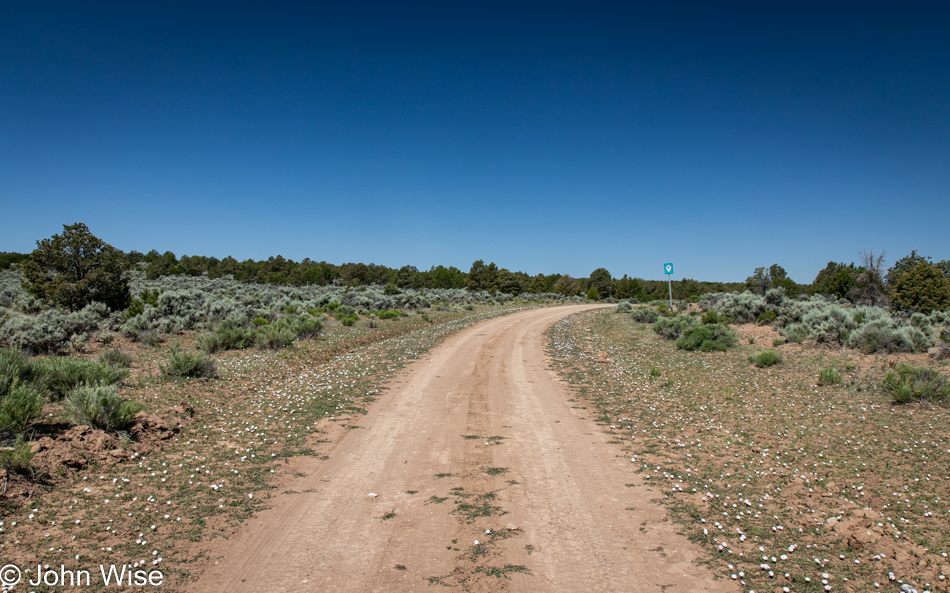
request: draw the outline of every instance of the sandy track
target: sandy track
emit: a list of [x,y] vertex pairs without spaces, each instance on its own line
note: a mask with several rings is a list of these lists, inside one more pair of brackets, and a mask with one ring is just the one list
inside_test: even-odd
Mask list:
[[294,484],[297,493],[278,496],[274,508],[259,515],[235,536],[211,551],[220,558],[192,589],[200,592],[385,591],[444,591],[438,583],[472,591],[736,591],[732,583],[714,580],[710,572],[694,563],[701,551],[678,533],[661,508],[648,501],[659,494],[641,482],[617,445],[613,445],[546,364],[544,330],[560,318],[591,307],[576,306],[528,311],[480,323],[453,336],[393,381],[388,392],[358,422],[360,428],[347,431],[333,444],[326,461],[308,459],[301,470],[308,476]]

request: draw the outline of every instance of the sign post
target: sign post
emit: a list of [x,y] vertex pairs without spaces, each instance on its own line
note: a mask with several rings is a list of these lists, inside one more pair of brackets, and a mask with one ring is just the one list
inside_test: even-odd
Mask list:
[[671,284],[671,276],[673,273],[673,263],[665,263],[664,266],[664,272],[668,278],[669,295],[670,303],[670,308],[671,314],[673,311],[672,293]]

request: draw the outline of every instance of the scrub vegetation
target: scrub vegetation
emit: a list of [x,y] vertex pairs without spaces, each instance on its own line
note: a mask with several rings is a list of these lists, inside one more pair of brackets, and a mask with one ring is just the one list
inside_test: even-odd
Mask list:
[[[947,408],[948,368],[923,348],[946,330],[943,316],[897,313],[823,299],[792,300],[746,294],[716,295],[701,302],[711,309],[659,320],[653,327],[630,313],[604,310],[567,317],[550,329],[552,356],[561,373],[598,412],[599,420],[641,476],[644,484],[653,487],[690,539],[705,547],[712,566],[750,591],[870,591],[910,584],[919,591],[948,590],[950,541],[946,529],[950,508],[950,412]],[[687,351],[671,340],[676,326],[699,327],[709,312],[742,322],[731,326],[740,338],[728,351]],[[904,348],[866,348],[852,337],[870,322],[901,332],[920,331],[918,342],[908,339]],[[756,346],[796,322],[808,328],[801,343],[789,342],[765,351]],[[773,328],[754,321],[771,306],[777,315]]]

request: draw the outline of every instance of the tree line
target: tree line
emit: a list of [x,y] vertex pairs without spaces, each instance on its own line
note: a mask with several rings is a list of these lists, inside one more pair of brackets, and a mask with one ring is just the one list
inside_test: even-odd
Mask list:
[[[24,275],[24,286],[32,293],[72,309],[92,300],[104,301],[114,309],[122,307],[127,286],[121,279],[125,270],[142,269],[149,278],[173,275],[220,277],[228,275],[247,283],[295,285],[385,286],[389,290],[434,288],[480,290],[518,295],[525,293],[554,293],[597,300],[608,298],[645,301],[668,298],[667,281],[613,276],[605,267],[594,269],[586,279],[558,273],[532,275],[499,267],[496,263],[475,260],[468,271],[440,265],[424,270],[408,265],[398,269],[376,264],[315,262],[308,258],[298,262],[279,255],[263,260],[224,258],[190,255],[177,256],[172,252],[122,252],[94,236],[85,224],[64,225],[64,233],[37,242],[37,249],[30,254],[0,253],[0,270],[16,265]],[[779,264],[758,268],[743,282],[713,282],[684,279],[672,282],[673,299],[696,300],[704,294],[750,290],[760,294],[774,288],[782,288],[788,296],[822,294],[845,298],[857,304],[882,305],[892,304],[908,310],[950,309],[950,260],[935,262],[914,252],[884,270],[884,253],[862,252],[858,265],[830,261],[809,285],[794,282]]]

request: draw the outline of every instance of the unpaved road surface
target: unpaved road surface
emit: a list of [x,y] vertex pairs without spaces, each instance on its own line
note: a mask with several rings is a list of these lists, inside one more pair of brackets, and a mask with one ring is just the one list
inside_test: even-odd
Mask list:
[[397,592],[447,590],[568,592],[737,591],[733,583],[714,579],[711,572],[695,562],[702,552],[678,533],[659,506],[648,501],[661,494],[643,484],[616,446],[547,365],[544,330],[561,318],[591,306],[573,306],[527,311],[483,322],[452,336],[390,383],[390,389],[325,451],[327,459],[306,459],[292,490],[276,497],[274,507],[256,517],[228,541],[219,540],[211,555],[217,559],[192,589],[203,592],[335,592],[364,591]]

